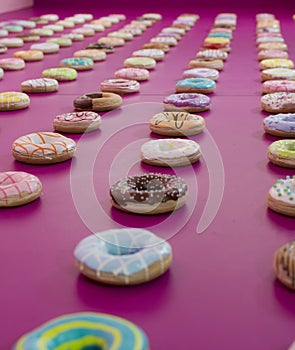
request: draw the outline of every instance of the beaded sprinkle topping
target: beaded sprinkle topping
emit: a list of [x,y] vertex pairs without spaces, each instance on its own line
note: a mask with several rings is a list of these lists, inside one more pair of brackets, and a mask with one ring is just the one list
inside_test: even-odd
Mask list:
[[278,179],[277,181],[272,187],[269,192],[271,196],[282,201],[290,203],[295,204],[295,175],[293,176],[286,176],[286,179]]

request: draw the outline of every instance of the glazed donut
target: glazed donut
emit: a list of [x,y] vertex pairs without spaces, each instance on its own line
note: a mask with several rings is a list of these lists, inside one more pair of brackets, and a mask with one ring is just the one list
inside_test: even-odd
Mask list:
[[39,50],[43,52],[45,54],[50,54],[55,53],[59,51],[59,45],[55,43],[49,42],[46,42],[42,43],[36,43],[31,45],[30,48],[32,50]]
[[217,49],[208,49],[201,51],[199,51],[196,56],[197,59],[214,60],[223,60],[223,61],[227,59],[228,55],[227,53],[221,50]]
[[256,42],[257,46],[258,45],[262,43],[284,43],[284,38],[280,36],[268,35],[267,36],[263,36],[257,37]]
[[73,22],[75,25],[78,24],[83,24],[85,23],[85,19],[81,17],[69,16],[70,17],[65,17],[64,20]]
[[172,250],[170,244],[148,231],[143,229],[133,228],[124,228],[122,229],[112,229],[90,235],[79,242],[74,251],[75,261],[76,265],[81,273],[94,280],[105,284],[120,285],[134,285],[150,281],[162,275],[169,267],[172,261]]
[[0,207],[11,207],[23,205],[33,201],[41,195],[42,185],[39,179],[35,176],[31,174],[25,172],[15,171],[9,171],[7,172],[0,172]]
[[8,111],[21,109],[26,108],[28,107],[30,103],[30,99],[28,95],[24,93],[18,92],[2,92],[4,93],[0,93],[0,111]]
[[70,349],[102,349],[109,350],[113,349],[120,350],[148,350],[149,347],[147,338],[143,331],[134,324],[122,318],[115,316],[105,314],[88,312],[86,313],[79,313],[64,315],[49,321],[21,337],[14,346],[14,350],[24,350],[41,349],[41,347],[45,350],[51,349],[53,343],[55,348]]
[[153,58],[145,57],[131,57],[124,60],[124,67],[141,68],[147,69],[151,69],[155,68],[156,64],[156,62]]
[[54,37],[56,38],[47,39],[46,42],[50,43],[54,43],[58,45],[60,46],[58,47],[68,47],[72,46],[72,40],[70,38],[66,37]]
[[145,19],[153,21],[157,21],[162,19],[162,15],[158,13],[146,13],[142,15],[143,19]]
[[269,116],[263,119],[263,126],[266,133],[276,136],[283,137],[287,137],[294,138],[295,136],[295,114],[293,113],[294,114],[288,113],[290,114],[278,114]]
[[209,49],[217,49],[225,52],[229,52],[231,50],[230,45],[230,39],[226,38],[214,37],[207,37],[204,41],[202,45],[202,49],[208,50]]
[[73,133],[83,133],[90,132],[96,130],[100,127],[101,123],[101,116],[94,112],[73,112],[71,113],[67,113],[58,115],[54,118],[53,125],[55,130],[60,132]]
[[32,21],[26,20],[18,20],[14,21],[15,24],[23,27],[24,28],[34,28],[36,27],[36,23]]
[[132,56],[137,57],[148,57],[152,58],[156,61],[159,61],[163,59],[165,54],[164,55],[164,51],[157,49],[140,49],[142,50],[137,50],[132,53]]
[[101,91],[106,92],[113,92],[119,94],[125,94],[138,92],[140,88],[140,84],[136,80],[122,79],[110,79],[103,81],[100,85]]
[[102,61],[106,59],[106,53],[104,50],[92,49],[84,49],[86,50],[81,50],[74,52],[74,57],[84,57],[89,58],[96,62],[98,61]]
[[8,36],[8,31],[6,29],[0,28],[0,37],[4,37]]
[[282,92],[295,92],[295,81],[293,80],[266,80],[262,85],[262,93],[269,94],[269,93]]
[[89,58],[83,57],[73,57],[69,58],[66,58],[61,60],[60,63],[60,67],[67,67],[72,68],[78,71],[83,70],[88,70],[93,69],[93,60]]
[[3,79],[4,75],[4,72],[2,68],[0,68],[0,79]]
[[260,50],[258,54],[258,60],[260,61],[266,59],[276,59],[274,58],[283,59],[288,59],[289,55],[288,56],[288,52],[280,50]]
[[136,68],[128,67],[130,68],[125,68],[118,70],[114,73],[114,77],[117,79],[128,79],[132,80],[141,81],[148,80],[150,75],[148,70],[146,69],[140,68]]
[[114,17],[118,19],[119,21],[123,21],[126,20],[126,16],[123,14],[110,14],[109,17]]
[[44,57],[44,55],[42,51],[38,50],[25,50],[21,51],[18,51],[14,52],[13,56],[16,58],[19,58],[24,60],[25,61],[39,61],[43,59]]
[[267,94],[261,97],[261,108],[266,111],[272,113],[295,113],[295,93],[290,92],[277,92],[275,93]]
[[139,28],[135,26],[129,25],[127,26],[126,26],[122,29],[119,31],[122,32],[130,33],[134,36],[138,36],[142,35],[142,30]]
[[120,107],[122,103],[122,99],[120,95],[112,93],[106,92],[95,92],[91,93],[88,93],[78,97],[74,101],[74,106],[76,110],[83,111],[95,111],[93,112],[110,111]]
[[157,134],[168,136],[190,136],[198,134],[203,131],[205,125],[205,121],[203,117],[183,112],[163,112],[153,116],[150,121],[150,127],[151,131]]
[[24,81],[21,84],[21,88],[22,92],[29,93],[45,93],[58,91],[59,86],[58,81],[54,79],[44,78],[38,78],[36,79],[32,79]]
[[189,78],[203,78],[210,79],[215,81],[218,80],[219,76],[219,74],[218,70],[214,69],[206,68],[192,68],[194,69],[185,70],[183,73],[183,77],[184,79]]
[[65,161],[73,157],[76,147],[76,143],[71,139],[65,137],[57,133],[49,132],[38,132],[23,136],[17,139],[13,142],[12,149],[12,154],[14,158],[18,161],[25,163],[34,164],[51,164]]
[[274,164],[282,167],[291,168],[295,168],[295,140],[285,139],[277,141],[276,141],[271,144],[268,148],[268,158],[270,162]]
[[118,181],[111,187],[110,192],[111,202],[114,207],[122,211],[132,213],[150,215],[164,213],[173,211],[184,205],[187,197],[187,186],[183,179],[174,175],[158,174],[151,173],[137,176],[128,176]]
[[59,81],[68,81],[75,80],[77,77],[77,72],[75,69],[66,67],[61,67],[59,68],[51,68],[47,69],[42,72],[43,77],[55,79]]
[[259,68],[262,70],[273,68],[288,68],[292,69],[294,66],[294,65],[293,61],[288,59],[282,58],[275,58],[271,59],[267,59],[261,60],[259,64]]
[[223,60],[217,59],[213,60],[207,59],[195,59],[189,61],[188,68],[192,69],[193,68],[206,68],[215,69],[219,71],[223,69],[224,65]]
[[193,93],[182,93],[178,94],[173,94],[166,97],[163,102],[165,111],[182,111],[190,113],[205,111],[211,108],[211,101],[209,97],[205,95],[201,94]]
[[269,68],[271,69],[266,69],[261,72],[261,81],[272,80],[295,80],[295,69],[281,68]]
[[176,34],[184,35],[186,31],[184,30],[186,29],[174,27],[165,27],[167,28],[163,28],[162,31],[164,33],[178,33]]
[[199,93],[208,94],[214,92],[216,87],[216,83],[212,80],[207,78],[188,78],[181,80],[176,83],[175,89],[177,93]]
[[141,158],[142,162],[151,165],[155,166],[168,167],[173,167],[184,166],[192,164],[198,161],[201,155],[200,148],[199,144],[192,140],[182,139],[157,139],[148,141],[141,146]]
[[4,71],[7,70],[21,70],[25,68],[25,62],[23,59],[19,58],[2,58],[4,59],[0,59],[0,69],[1,67]]
[[[275,251],[273,265],[275,274],[279,281],[287,287],[294,291],[295,289],[295,275],[294,271],[295,263],[295,241],[293,240],[281,246],[276,252]],[[293,343],[289,350],[294,350],[295,343]],[[291,201],[290,205],[294,208],[294,205]],[[287,203],[281,202],[285,205]]]

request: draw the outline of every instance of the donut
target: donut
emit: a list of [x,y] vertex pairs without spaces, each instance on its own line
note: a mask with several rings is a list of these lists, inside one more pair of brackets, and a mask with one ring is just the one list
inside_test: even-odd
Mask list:
[[92,49],[86,49],[84,50],[79,50],[75,52],[74,53],[74,57],[84,57],[89,58],[94,61],[96,62],[98,61],[102,61],[106,59],[106,53],[104,50]]
[[261,81],[272,80],[277,80],[275,79],[282,80],[295,80],[295,69],[283,68],[269,68],[271,69],[266,69],[261,72]]
[[74,17],[78,17],[82,18],[86,21],[90,21],[93,20],[93,15],[89,13],[77,13],[79,14],[75,14]]
[[150,173],[136,176],[129,176],[121,179],[111,186],[110,193],[112,206],[124,212],[148,215],[159,214],[173,211],[184,205],[187,197],[187,186],[183,179],[174,175]]
[[266,111],[272,113],[295,113],[295,93],[283,92],[277,92],[275,93],[267,94],[261,97],[261,108]]
[[55,79],[59,81],[71,81],[76,79],[77,77],[77,72],[75,69],[66,67],[62,67],[58,68],[50,68],[43,71],[42,74],[44,78],[50,78]]
[[115,24],[119,23],[119,19],[115,17],[105,16],[101,17],[100,16],[100,20],[106,21],[112,23],[110,24]]
[[9,111],[21,109],[26,108],[28,107],[30,103],[30,99],[28,95],[24,93],[9,91],[11,92],[6,92],[0,93],[0,111]]
[[[273,266],[275,274],[277,278],[280,282],[291,290],[295,291],[295,275],[294,271],[295,265],[295,241],[293,240],[281,246],[275,253],[274,256]],[[288,350],[293,350],[295,345],[294,342]],[[294,209],[294,205],[292,202],[288,204]],[[288,205],[282,201],[282,206],[285,207]]]
[[78,97],[74,99],[74,106],[76,110],[83,111],[93,111],[97,112],[106,111],[110,111],[120,107],[122,103],[122,99],[120,95],[114,93],[104,92],[94,92],[92,93],[88,93]]
[[87,23],[89,24],[84,24],[83,27],[92,29],[96,32],[102,32],[106,29],[105,28],[102,24],[93,24],[89,23],[91,24]]
[[52,348],[52,344],[57,349],[90,349],[145,350],[149,350],[148,340],[144,332],[134,324],[125,319],[110,315],[99,313],[85,312],[60,316],[49,321],[21,337],[14,346],[14,350],[33,350],[31,349],[41,350],[41,348],[48,350]]
[[10,33],[16,33],[21,32],[23,31],[23,27],[19,25],[7,25],[3,26],[3,29],[7,30]]
[[86,37],[94,36],[95,35],[95,31],[91,28],[82,27],[74,29],[71,32],[75,34],[82,34]]
[[217,59],[213,60],[209,59],[192,59],[194,60],[190,60],[188,66],[189,69],[196,68],[206,68],[215,69],[219,71],[223,69],[224,65],[223,60]]
[[266,37],[277,37],[282,38],[282,34],[280,33],[269,33],[265,32],[267,33],[261,32],[263,33],[257,33],[257,38]]
[[145,19],[153,21],[158,21],[162,19],[162,15],[158,13],[145,13],[142,15],[143,19]]
[[218,80],[219,76],[219,74],[218,70],[209,68],[192,68],[194,69],[185,70],[183,73],[183,77],[184,79],[189,78],[203,78],[210,79],[215,81]]
[[160,43],[165,44],[169,46],[176,46],[177,44],[177,40],[172,36],[164,37],[158,36],[153,38],[149,41],[152,43]]
[[288,49],[287,45],[285,43],[281,43],[270,42],[266,43],[262,43],[258,45],[258,49],[259,51],[264,50],[278,50],[287,51]]
[[100,24],[104,26],[106,28],[108,28],[112,26],[112,23],[113,22],[104,20],[98,19],[94,20],[93,20],[89,23],[94,24]]
[[199,51],[196,56],[197,59],[209,59],[214,60],[218,59],[219,60],[226,60],[228,56],[227,52],[221,51],[223,50],[213,49],[209,49],[207,50]]
[[45,54],[50,54],[55,53],[59,51],[59,45],[55,43],[50,42],[46,42],[42,43],[36,43],[31,45],[30,48],[32,50],[39,50],[43,52]]
[[35,29],[31,29],[29,33],[31,34],[38,35],[41,37],[47,37],[52,36],[54,35],[54,31],[50,29],[38,28],[33,28]]
[[101,43],[92,43],[87,45],[86,50],[91,50],[93,49],[103,51],[107,54],[115,52],[114,51],[114,47],[111,45],[109,45]]
[[212,80],[207,78],[188,78],[178,81],[176,84],[175,89],[177,93],[199,93],[208,94],[214,92],[216,87],[216,83]]
[[202,49],[206,49],[204,50],[211,49],[218,49],[225,52],[229,52],[231,50],[230,45],[230,39],[226,38],[214,37],[206,37],[202,45]]
[[18,51],[14,52],[13,56],[16,58],[20,58],[24,60],[25,61],[39,61],[43,59],[44,57],[44,55],[42,51],[38,50],[25,50],[21,51]]
[[24,45],[24,41],[21,38],[17,37],[11,38],[11,37],[9,38],[1,38],[0,40],[0,44],[6,46],[8,48],[15,48],[22,47]]
[[276,36],[270,35],[268,36],[262,36],[257,38],[256,40],[256,44],[258,45],[262,43],[284,43],[284,38],[280,36]]
[[169,45],[162,43],[157,43],[153,42],[155,43],[147,43],[142,45],[141,49],[157,49],[161,50],[165,53],[169,52],[170,48],[169,49]]
[[14,21],[15,24],[23,27],[24,28],[34,28],[36,27],[36,23],[32,21],[26,20],[18,20]]
[[44,78],[38,78],[36,79],[32,79],[24,81],[21,84],[21,88],[22,92],[29,93],[45,93],[58,91],[59,86],[58,81],[54,79]]
[[132,53],[132,56],[137,57],[148,57],[152,58],[156,61],[159,61],[163,59],[165,54],[164,51],[157,49],[140,49],[142,50],[137,50]]
[[274,20],[275,18],[274,14],[266,13],[260,13],[256,14],[256,18],[255,16],[257,22],[259,21],[270,20]]
[[152,132],[160,135],[171,136],[190,136],[198,134],[203,131],[205,125],[205,121],[203,117],[183,112],[163,112],[155,115],[150,119],[149,125]]
[[160,276],[166,272],[170,266],[172,261],[172,249],[169,243],[158,237],[151,232],[144,229],[134,228],[123,228],[121,229],[111,229],[91,235],[81,240],[76,247],[74,251],[75,261],[77,267],[81,273],[91,279],[101,283],[115,285],[134,285],[144,283],[154,279]]
[[70,38],[62,37],[54,37],[56,38],[51,38],[46,40],[46,42],[50,43],[54,43],[59,45],[59,47],[68,47],[72,46],[72,40]]
[[116,31],[114,32],[110,32],[108,35],[108,37],[119,38],[123,39],[125,41],[129,41],[133,39],[133,35],[129,32],[120,31]]
[[0,207],[13,207],[23,205],[31,202],[40,197],[42,188],[42,184],[38,177],[28,173],[19,171],[10,171],[6,172],[0,172]]
[[0,37],[4,37],[8,36],[8,31],[6,29],[0,28]]
[[4,70],[20,70],[24,69],[25,65],[25,61],[23,59],[17,58],[2,58],[4,59],[0,59],[0,68],[2,68]]
[[0,45],[0,54],[7,52],[7,47],[5,45],[1,44]]
[[108,79],[103,81],[100,85],[101,91],[106,92],[112,92],[120,94],[134,93],[139,91],[140,87],[140,85],[137,80],[121,79]]
[[258,54],[258,60],[260,61],[266,59],[276,59],[274,58],[283,59],[288,59],[289,55],[288,56],[288,52],[280,50],[260,50]]
[[109,37],[101,37],[97,42],[102,44],[111,45],[114,47],[124,46],[123,45],[125,44],[125,40],[121,38]]
[[193,93],[180,93],[178,94],[173,94],[166,97],[163,102],[165,111],[182,111],[190,113],[194,113],[198,112],[205,111],[211,108],[211,101],[209,97],[203,94]]
[[132,80],[141,81],[148,80],[150,75],[148,70],[147,69],[139,68],[134,68],[128,67],[130,68],[125,68],[118,70],[114,73],[114,77],[118,79],[128,79]]
[[3,79],[4,75],[4,72],[2,68],[0,68],[0,79]]
[[63,26],[59,24],[60,25],[56,24],[49,24],[51,25],[47,25],[43,26],[43,29],[48,29],[53,31],[54,32],[61,32],[65,29],[64,28]]
[[295,114],[287,113],[289,114],[278,114],[269,116],[263,119],[263,126],[266,133],[276,136],[283,137],[289,137],[294,138],[295,136]]
[[36,24],[45,25],[43,24],[48,24],[48,20],[46,20],[40,17],[31,17],[30,20],[31,21],[35,22]]
[[67,33],[69,34],[64,34],[60,37],[67,38],[71,39],[71,40],[76,42],[77,41],[82,41],[84,40],[84,36],[83,34],[71,33]]
[[184,166],[192,164],[198,161],[201,155],[200,148],[199,144],[192,140],[182,139],[157,139],[148,141],[141,146],[141,158],[142,162],[151,165],[155,166],[168,167],[173,167]]
[[167,28],[163,28],[162,31],[164,33],[178,33],[176,34],[184,35],[186,31],[185,30],[185,29],[174,27],[165,27]]
[[147,69],[151,69],[155,68],[156,64],[156,62],[153,58],[145,57],[130,57],[124,60],[124,67],[141,68]]
[[125,26],[124,28],[119,31],[121,32],[125,32],[130,33],[134,36],[138,36],[142,35],[142,30],[139,28],[134,26],[128,25],[130,26]]
[[175,33],[171,33],[159,32],[161,33],[157,34],[157,37],[172,38],[177,39],[175,40],[180,41],[182,37],[180,34]]
[[54,22],[59,20],[59,16],[56,14],[44,14],[40,16],[40,18],[47,21]]
[[283,167],[290,168],[295,168],[295,140],[288,139],[284,139],[282,140],[276,141],[271,144],[268,148],[268,157],[269,161],[276,165]]
[[123,14],[110,14],[109,17],[114,17],[118,19],[119,21],[123,21],[126,20],[126,16]]
[[266,80],[262,85],[262,93],[266,94],[270,93],[279,92],[295,92],[295,81],[293,80]]
[[267,59],[261,60],[259,64],[259,68],[262,70],[273,68],[293,68],[294,66],[294,65],[293,61],[288,59],[282,58],[274,58],[272,59]]
[[73,57],[69,58],[66,58],[61,60],[60,63],[60,67],[67,67],[72,68],[78,71],[81,70],[86,70],[93,69],[93,60],[89,58],[83,57]]
[[83,133],[90,132],[96,130],[100,127],[101,123],[101,116],[94,112],[84,111],[85,112],[80,112],[75,112],[62,114],[58,115],[54,118],[53,125],[55,130],[60,132],[73,133]]
[[76,143],[71,139],[57,133],[49,132],[36,132],[21,137],[17,139],[13,142],[12,149],[12,154],[15,159],[20,162],[31,164],[50,164],[62,162],[68,160],[72,158],[75,152],[76,147]]
[[60,25],[64,27],[65,28],[73,28],[75,25],[72,21],[60,20],[56,22],[56,25]]
[[85,23],[85,19],[81,17],[69,16],[70,17],[65,17],[64,20],[73,22],[75,25],[78,24],[83,24]]
[[223,38],[232,39],[232,35],[231,33],[217,32],[210,32],[209,34],[208,32],[208,37],[215,38]]

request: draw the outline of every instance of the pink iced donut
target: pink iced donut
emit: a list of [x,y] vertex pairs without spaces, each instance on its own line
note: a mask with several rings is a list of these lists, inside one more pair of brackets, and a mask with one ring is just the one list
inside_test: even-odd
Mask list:
[[53,123],[54,129],[61,132],[74,133],[81,133],[93,131],[99,128],[101,123],[101,119],[100,115],[94,112],[88,111],[82,111],[78,112],[74,112],[57,115],[54,119]]
[[136,80],[122,79],[110,79],[103,81],[100,85],[101,91],[106,92],[111,92],[119,94],[133,93],[138,92],[140,88],[140,84]]
[[130,68],[125,68],[118,70],[114,73],[115,78],[128,79],[139,81],[148,80],[150,75],[148,70],[146,69],[140,68],[136,68],[128,67]]
[[269,94],[267,93],[282,92],[295,92],[295,81],[293,80],[267,80],[269,81],[265,81],[262,86],[262,93]]
[[288,52],[280,50],[260,50],[258,54],[258,60],[271,59],[277,58],[282,59],[287,59],[288,57]]
[[2,58],[4,59],[0,59],[0,68],[2,68],[4,70],[20,70],[24,68],[25,66],[25,62],[23,59],[17,58]]
[[215,81],[219,78],[219,74],[218,70],[209,68],[192,68],[194,69],[189,69],[184,71],[183,73],[183,77],[184,79],[189,78],[205,78],[210,79]]
[[203,94],[193,93],[179,93],[177,94],[173,94],[166,97],[163,102],[165,111],[184,111],[190,113],[192,113],[209,110],[211,106],[211,101],[209,97]]
[[39,179],[35,176],[25,172],[15,171],[9,171],[7,172],[0,172],[0,207],[10,207],[23,205],[28,203],[36,199],[41,195],[42,185]]

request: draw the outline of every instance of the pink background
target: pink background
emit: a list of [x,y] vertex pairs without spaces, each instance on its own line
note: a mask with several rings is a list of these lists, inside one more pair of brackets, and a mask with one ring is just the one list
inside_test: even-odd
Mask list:
[[[154,113],[161,112],[163,98],[174,91],[174,86],[199,48],[210,28],[217,13],[230,10],[228,6],[216,6],[210,9],[194,3],[194,12],[201,14],[201,19],[165,57],[163,62],[158,63],[148,82],[142,83],[140,93],[124,98],[123,106],[117,111],[104,115],[101,130],[84,136],[72,136],[78,143],[77,155],[72,161],[50,166],[32,166],[15,162],[11,155],[11,144],[19,136],[36,131],[52,131],[52,119],[57,114],[72,111],[73,98],[88,92],[98,91],[101,80],[112,78],[115,70],[121,68],[125,59],[188,8],[152,8],[163,15],[163,19],[143,34],[108,56],[106,62],[96,63],[93,71],[80,72],[77,81],[60,84],[59,92],[45,95],[31,95],[31,104],[28,109],[15,112],[0,112],[0,171],[23,170],[39,176],[43,184],[43,193],[40,199],[26,206],[0,210],[1,230],[0,260],[1,268],[0,308],[1,312],[0,350],[10,349],[19,336],[46,321],[62,314],[83,311],[94,311],[114,314],[129,319],[144,329],[150,339],[151,349],[236,349],[285,350],[294,339],[295,295],[276,280],[272,268],[273,254],[280,246],[294,238],[294,220],[271,212],[266,206],[266,193],[277,178],[295,172],[268,164],[266,147],[276,138],[265,135],[262,130],[262,119],[266,114],[260,111],[260,84],[255,37],[255,13],[265,10],[265,6],[240,10],[233,8],[238,14],[238,24],[232,44],[232,50],[218,81],[216,91],[212,96],[212,110],[202,114],[208,123],[206,132],[192,138],[200,143],[204,157],[194,166],[175,170],[188,182],[190,191],[186,206],[173,214],[147,218],[122,213],[110,208],[108,189],[115,179],[125,176],[129,169],[131,173],[170,171],[139,164],[139,145],[147,139],[157,137],[149,133],[148,120]],[[73,249],[80,240],[93,232],[120,226],[146,227],[169,240],[174,252],[173,263],[168,273],[149,283],[134,287],[113,288],[93,283],[80,275],[73,263]],[[58,54],[47,55],[42,62],[28,63],[23,71],[7,72],[0,84],[0,91],[20,90],[20,83],[26,79],[40,77],[43,69],[56,66],[62,58],[70,57],[73,52],[111,31],[119,28],[144,12],[146,8],[92,8],[89,3],[82,11],[94,14],[95,18],[113,12],[124,12],[127,16],[126,21],[69,48],[62,48]],[[221,155],[225,178],[224,193],[219,211],[209,227],[201,234],[196,233],[210,191],[209,181],[214,179],[213,185],[223,179],[219,160],[211,135]],[[293,8],[273,9],[281,24],[291,59],[295,58]],[[11,18],[25,19],[45,13],[54,8],[44,8],[37,2],[37,7],[0,16],[1,21]],[[54,7],[62,19],[80,8]],[[16,49],[10,49],[2,57],[10,57]]]
[[33,6],[33,0],[5,0],[0,2],[0,13],[4,13],[21,9],[26,8]]

